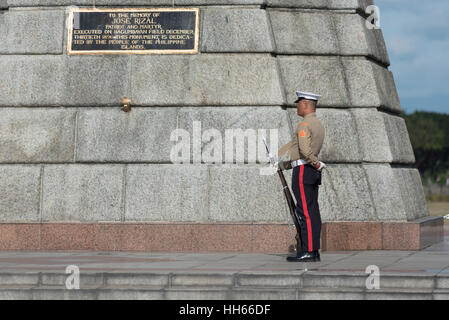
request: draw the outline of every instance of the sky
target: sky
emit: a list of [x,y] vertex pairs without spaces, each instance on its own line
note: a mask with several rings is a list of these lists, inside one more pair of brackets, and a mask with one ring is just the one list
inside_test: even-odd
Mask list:
[[407,113],[411,113],[417,110],[445,113],[449,114],[449,0],[374,0],[379,9],[380,17],[379,23],[387,46],[391,64],[389,68],[393,73],[402,108]]

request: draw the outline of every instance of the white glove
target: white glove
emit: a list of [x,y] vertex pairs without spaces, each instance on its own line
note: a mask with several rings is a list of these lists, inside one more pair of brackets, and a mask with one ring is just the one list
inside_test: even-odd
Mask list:
[[324,163],[320,161],[319,162],[319,163],[317,167],[315,167],[316,170],[321,171],[326,167],[325,163]]
[[289,170],[292,169],[291,164],[291,162],[289,161],[277,161],[275,164],[276,168],[278,168],[282,170],[283,171]]

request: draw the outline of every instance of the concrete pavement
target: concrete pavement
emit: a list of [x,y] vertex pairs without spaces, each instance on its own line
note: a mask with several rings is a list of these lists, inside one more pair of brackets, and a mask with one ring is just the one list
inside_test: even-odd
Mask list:
[[[321,263],[290,263],[285,260],[286,254],[187,253],[93,252],[0,252],[0,298],[5,299],[425,299],[449,299],[449,236],[444,241],[420,251],[377,251],[327,252],[321,253]],[[66,284],[71,273],[66,274],[66,267],[73,265],[79,269],[79,290],[68,290]],[[379,267],[378,288],[372,274],[366,271],[368,266]]]

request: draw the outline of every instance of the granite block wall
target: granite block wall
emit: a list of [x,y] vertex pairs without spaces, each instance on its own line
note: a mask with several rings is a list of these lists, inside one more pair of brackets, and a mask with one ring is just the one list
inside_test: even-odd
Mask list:
[[[67,10],[69,6],[172,7],[173,0],[2,0],[0,5],[0,222],[137,222],[260,223],[283,224],[289,219],[278,176],[262,174],[268,162],[260,137],[267,136],[269,144],[275,149],[288,141],[300,120],[294,109],[295,90],[313,91],[322,94],[317,113],[328,132],[319,158],[328,164],[320,191],[320,203],[323,221],[411,221],[428,215],[418,171],[410,167],[415,160],[404,121],[399,116],[401,108],[392,73],[388,69],[390,62],[381,31],[366,29],[364,9],[373,1],[295,0],[175,0],[176,7],[200,7],[199,53],[195,55],[102,55],[72,56],[67,54]],[[226,132],[230,129],[257,134],[255,144],[243,143],[244,158],[226,149]],[[185,130],[192,139],[187,163],[173,163],[171,157],[176,143],[171,137],[176,130]],[[132,112],[121,112],[120,99],[125,96],[132,99]],[[195,145],[193,139],[200,123],[200,143]],[[203,158],[195,158],[195,152],[203,152]]]

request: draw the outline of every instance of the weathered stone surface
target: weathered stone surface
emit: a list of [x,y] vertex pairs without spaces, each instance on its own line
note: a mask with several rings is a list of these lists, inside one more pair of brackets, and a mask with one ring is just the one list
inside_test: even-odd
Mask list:
[[352,106],[363,107],[378,107],[387,109],[399,113],[401,109],[393,77],[389,70],[363,58],[343,58],[342,60],[347,81],[347,86],[349,93]]
[[8,8],[8,4],[7,1],[9,0],[0,0],[0,9],[6,9]]
[[421,290],[413,292],[390,292],[387,290],[381,291],[373,290],[366,293],[365,299],[368,300],[395,300],[393,301],[405,300],[409,301],[414,300],[429,300],[438,299],[436,295],[432,294],[433,290]]
[[132,95],[134,103],[141,105],[274,105],[283,104],[283,99],[275,59],[266,54],[204,54],[189,56],[132,56]]
[[398,220],[409,221],[421,218],[429,215],[419,174],[416,169],[402,168],[392,168],[388,165],[371,164],[355,165],[331,164],[323,171],[322,184],[319,193],[319,202],[322,221],[394,221]]
[[[155,6],[173,6],[173,0],[6,0],[10,7],[17,6],[64,6],[71,5],[82,6],[80,5],[89,6],[95,5],[100,6],[132,6],[136,5]],[[262,5],[265,0],[175,0],[176,7],[188,5],[231,5],[235,4],[248,5]]]
[[[186,130],[190,135],[191,142],[201,139],[195,132],[201,132],[202,137],[201,149],[203,162],[210,163],[232,163],[236,162],[255,163],[266,163],[270,160],[266,155],[266,150],[262,140],[265,136],[271,152],[275,157],[280,146],[290,141],[291,137],[287,112],[279,107],[204,107],[200,108],[188,107],[179,108],[179,128]],[[192,154],[197,150],[192,146],[190,160],[196,162],[199,157]],[[221,158],[217,156],[218,162],[212,161],[221,148]]]
[[14,221],[39,221],[39,209],[40,187],[40,166],[32,165],[0,165],[0,220],[9,222]]
[[168,164],[164,165],[128,165],[126,171],[126,196],[125,221],[203,221],[207,220],[208,212],[208,170],[206,165],[193,165],[185,164],[179,165]]
[[286,214],[283,196],[280,183],[276,175],[260,175],[260,168],[264,166],[244,165],[169,165],[131,165],[127,166],[126,215],[126,221],[224,221],[235,222],[242,221],[247,222],[258,221],[285,221]]
[[321,288],[307,288],[305,289],[299,290],[298,295],[298,300],[355,300],[363,300],[365,296],[363,289],[355,288],[342,288],[334,289],[331,291]]
[[0,299],[5,300],[31,300],[33,295],[33,292],[30,287],[24,290],[10,289],[0,289]]
[[78,130],[76,161],[110,162],[166,162],[170,161],[170,151],[172,147],[170,140],[170,133],[176,128],[177,120],[177,108],[132,108],[131,112],[125,113],[119,108],[94,108],[90,109],[79,109]]
[[376,211],[377,216],[379,220],[403,221],[407,221],[407,215],[402,198],[401,191],[398,184],[402,181],[397,180],[392,168],[387,164],[383,165],[375,164],[364,164],[363,166],[366,172],[371,193]]
[[383,40],[382,33],[379,29],[368,29],[365,24],[365,18],[357,14],[331,14],[335,25],[336,33],[336,37],[339,42],[339,53],[342,55],[363,55],[371,57],[386,65],[390,64],[387,51]]
[[331,275],[325,272],[321,271],[311,273],[307,272],[303,276],[303,288],[338,288],[342,289],[357,288],[364,288],[366,281],[366,276],[356,272],[350,274],[343,272],[338,272],[334,271]]
[[[414,158],[404,121],[392,114],[401,110],[392,74],[386,67],[389,61],[381,31],[366,29],[362,12],[371,0],[224,0],[175,0],[176,6],[201,6],[200,55],[122,55],[70,56],[63,54],[65,8],[70,5],[91,6],[94,0],[11,0],[0,2],[0,6],[10,5],[9,11],[0,12],[1,41],[5,44],[0,50],[0,105],[4,110],[0,125],[0,162],[89,162],[89,164],[46,164],[42,166],[0,165],[0,210],[0,219],[34,221],[244,222],[284,223],[289,217],[278,175],[267,175],[266,157],[259,130],[276,130],[278,146],[265,131],[272,153],[288,141],[299,120],[294,109],[284,111],[279,106],[293,105],[296,90],[312,91],[322,94],[317,113],[326,128],[327,135],[319,158],[328,164],[320,190],[320,204],[323,221],[360,221],[411,220],[428,215],[418,173],[415,169],[394,167],[395,163],[412,163]],[[240,136],[254,129],[258,140],[256,157],[248,157],[248,142],[242,149],[243,157],[226,154],[226,129],[241,129]],[[174,142],[170,138],[175,129],[183,129],[190,136],[188,162],[195,160],[194,151],[204,152],[201,161],[215,164],[170,164]],[[97,6],[172,6],[173,0],[95,0]],[[132,113],[120,112],[119,101],[125,96],[132,98]],[[195,122],[200,123],[202,140],[198,148],[193,143]],[[204,158],[219,144],[222,157],[214,162]],[[291,171],[284,173],[291,184]],[[280,53],[276,58],[269,53]]]
[[221,290],[217,288],[210,288],[208,289],[204,288],[200,289],[194,288],[173,287],[166,290],[164,293],[163,299],[168,300],[202,300],[200,301],[208,300],[224,300],[231,299],[229,297],[232,291],[227,291]]
[[[286,112],[279,107],[267,107],[166,107],[144,108],[136,107],[129,113],[125,113],[118,108],[92,108],[79,110],[76,161],[111,162],[160,162],[164,163],[173,162],[177,163],[196,162],[214,163],[237,162],[269,162],[262,139],[265,136],[275,156],[280,145],[290,140],[290,129]],[[187,148],[182,150],[177,148],[182,146]],[[177,134],[176,129],[182,131]]]
[[[264,2],[264,0],[175,0],[175,2],[177,6],[184,5],[229,5],[233,4],[250,5],[262,5]],[[171,4],[170,2],[169,5],[172,5],[173,1],[174,0],[171,0]]]
[[[127,169],[126,212],[126,221],[203,221],[256,222],[265,221],[282,222],[288,217],[280,185],[276,175],[260,175],[260,166],[235,165],[207,166],[203,165],[129,165]],[[319,202],[323,221],[364,221],[387,220],[411,220],[427,215],[426,207],[419,178],[415,169],[393,169],[388,165],[330,165],[323,173],[323,183],[320,189]],[[77,166],[68,167],[56,166],[46,166],[44,180],[43,220],[59,221],[74,220],[114,220],[111,214],[111,209],[116,219],[120,219],[121,168],[112,166]],[[71,211],[70,207],[81,208],[82,215]],[[240,203],[247,203],[243,208]]]
[[73,161],[74,145],[75,109],[28,109],[4,108],[0,120],[0,162],[44,162]]
[[200,42],[200,52],[270,52],[274,51],[274,45],[271,36],[270,24],[265,10],[259,9],[235,9],[209,8],[201,11],[202,16]]
[[156,273],[152,274],[145,273],[145,274],[120,273],[111,274],[113,273],[107,275],[105,282],[106,282],[106,285],[115,286],[128,286],[135,285],[140,286],[144,285],[149,286],[168,286],[169,282],[169,275],[165,274],[160,274]]
[[358,136],[363,155],[363,161],[370,162],[408,163],[414,163],[415,159],[405,123],[404,119],[382,112],[378,112],[375,108],[369,109],[352,109],[351,111],[354,116],[357,128]]
[[291,11],[270,10],[269,13],[276,45],[276,52],[282,54],[339,54],[338,42],[334,29],[332,18],[333,14],[329,13],[318,13]]
[[0,44],[0,54],[62,54],[64,11],[60,10],[27,10],[25,11],[8,11],[0,15]]
[[365,162],[392,162],[393,158],[387,134],[384,120],[382,114],[374,108],[368,109],[352,109],[351,111],[354,117],[360,143],[360,148],[362,152],[362,160]]
[[258,288],[258,289],[235,288],[229,292],[225,299],[242,301],[247,300],[293,300],[297,299],[297,289],[289,288],[291,289],[283,289],[281,290],[277,288],[262,289]]
[[42,210],[42,221],[120,221],[122,212],[123,166],[113,165],[80,165],[48,165],[44,167]]
[[364,11],[365,10],[367,6],[375,4],[373,0],[328,0],[329,4],[329,8],[336,9],[360,9]]
[[382,104],[379,106],[398,114],[402,111],[399,99],[392,72],[385,68],[376,64],[371,62],[374,78],[376,79],[377,89],[378,87],[378,93],[381,98]]
[[322,148],[319,156],[323,161],[338,162],[360,162],[362,158],[359,145],[358,134],[354,120],[350,111],[333,109],[320,109],[317,110],[317,115],[325,128],[326,133]]
[[126,56],[119,56],[109,55],[107,56],[73,56],[67,57],[63,60],[64,66],[63,74],[65,75],[63,88],[61,88],[62,98],[61,105],[67,105],[71,104],[76,105],[118,105],[122,97],[129,96],[129,69],[130,57]]
[[336,9],[359,9],[364,11],[367,6],[373,4],[373,0],[267,0],[267,5],[270,7],[282,7],[289,8],[287,7],[302,8],[314,8],[321,9],[325,8]]
[[321,216],[323,221],[375,221],[377,218],[372,200],[370,194],[370,189],[366,175],[362,166],[358,165],[335,165],[331,164],[322,172],[322,184],[319,190],[319,203]]
[[295,98],[295,92],[299,87],[304,91],[310,91],[323,94],[317,106],[326,107],[377,107],[400,113],[401,109],[393,77],[390,71],[362,57],[344,57],[290,56],[280,56],[279,60],[283,83],[286,91],[288,104],[292,105]]
[[258,288],[267,287],[292,287],[301,288],[303,285],[302,271],[292,274],[287,275],[281,273],[265,272],[252,272],[246,271],[238,273],[235,277],[236,277],[237,286],[242,287],[260,287]]
[[[37,284],[40,284],[44,286],[59,286],[65,289],[66,280],[68,275],[64,273],[60,273],[54,272],[56,273],[42,273],[41,275],[37,274],[38,278]],[[93,287],[97,287],[102,286],[105,281],[105,275],[101,273],[94,273],[90,274],[85,272],[82,277],[80,277],[80,288]],[[115,278],[115,274],[110,276]],[[132,284],[131,280],[128,284]]]
[[129,57],[117,56],[81,56],[27,55],[9,55],[0,57],[0,68],[4,71],[0,81],[0,104],[4,106],[62,106],[85,105],[118,105],[121,98],[129,93],[128,86],[129,82],[128,75],[129,69],[128,65]]
[[[320,160],[324,162],[361,162],[362,156],[359,147],[358,134],[353,117],[350,111],[336,109],[318,108],[316,112],[318,117],[325,128],[325,137],[322,148],[319,155]],[[296,109],[289,109],[289,114],[293,130],[302,121],[302,117],[297,116]]]
[[35,274],[31,273],[30,274],[10,273],[4,273],[0,275],[0,284],[9,286],[20,285],[18,286],[24,285],[35,286],[39,284],[39,274]]
[[65,71],[61,62],[63,56],[27,56],[10,55],[6,56],[0,56],[0,68],[3,72],[0,78],[0,105],[7,106],[20,106],[24,105],[45,106],[57,106],[61,101],[61,88],[64,81]]
[[[268,6],[281,7],[314,8],[321,8],[348,9],[365,8],[367,5],[372,4],[372,0],[267,0],[269,1],[261,0],[175,0],[175,6],[196,5],[229,5],[233,4],[248,5],[261,5],[266,2]],[[95,2],[92,0],[3,0],[9,7],[30,6],[52,6],[75,5],[93,5],[94,3],[99,6],[114,5],[123,5],[121,6],[132,5],[159,6],[173,6],[173,0],[95,0]]]
[[171,277],[171,286],[180,286],[184,287],[201,286],[211,286],[218,287],[222,286],[233,287],[234,285],[234,277],[232,273],[227,274],[211,273],[199,273],[180,273],[178,274],[173,274]]
[[393,168],[393,173],[395,178],[398,183],[402,199],[406,213],[408,221],[418,219],[424,217],[429,216],[429,212],[428,210],[421,179],[418,169],[402,168]]
[[[126,219],[136,221],[187,221],[254,222],[284,222],[289,218],[280,184],[276,175],[260,175],[260,166],[238,165],[220,165],[216,166],[196,165],[129,165],[127,171],[127,208]],[[414,172],[394,172],[389,165],[330,165],[323,173],[323,182],[320,188],[319,197],[320,210],[323,221],[363,221],[410,220],[423,214],[423,203],[419,197],[412,203],[404,205],[403,199],[408,199],[419,189],[410,185],[399,188],[398,181],[405,179],[407,183],[419,183]],[[286,172],[286,179],[291,183],[290,172]]]
[[350,105],[346,90],[343,69],[339,57],[282,56],[278,57],[285,90],[287,97],[288,104],[293,105],[296,98],[295,91],[300,89],[304,91],[314,92],[322,95],[318,103],[319,107],[347,107]]
[[380,107],[382,104],[381,98],[378,93],[376,82],[370,62],[364,59],[358,58],[350,59],[348,58],[343,60],[344,71],[347,76],[347,85],[350,97],[351,105],[356,105],[360,107]]
[[392,162],[397,163],[414,163],[415,159],[413,150],[408,133],[405,121],[403,118],[385,113],[382,112],[381,115],[383,116],[385,123],[385,128],[386,132],[389,142],[391,152],[393,157]]
[[358,14],[354,13],[350,14],[346,13],[287,11],[280,9],[272,9],[268,11],[269,13],[271,22],[276,43],[276,52],[282,54],[311,54],[328,55],[359,56],[369,56],[385,65],[390,63],[381,31],[376,29],[370,30],[366,28],[364,18]]
[[267,221],[285,221],[288,214],[286,205],[282,191],[282,186],[276,173],[272,175],[260,175],[260,168],[263,166],[235,165],[225,165],[210,167],[210,192],[209,199],[210,203],[209,220],[214,221],[252,221],[256,222]]
[[[376,29],[368,30],[367,28],[366,32],[368,33],[368,41],[371,45],[371,49],[373,50],[375,56],[381,57],[380,61],[384,63],[387,66],[391,65],[390,64],[390,60],[387,49],[382,30],[380,29]],[[372,45],[373,41],[372,37],[375,37],[375,40],[376,45],[374,46]],[[372,34],[367,32],[372,31]]]
[[272,7],[287,7],[306,8],[325,8],[328,4],[328,0],[267,0],[267,6]]
[[[99,300],[161,300],[165,299],[165,294],[162,290],[158,290],[157,287],[151,290],[138,289],[136,290],[123,288],[117,290],[99,289],[97,295]],[[90,300],[92,299],[86,298],[81,298],[84,300]]]
[[[191,56],[174,55],[170,56],[7,56],[0,56],[0,67],[4,72],[4,76],[0,80],[0,104],[7,106],[73,106],[118,105],[120,100],[124,96],[132,97],[133,103],[139,105],[261,105],[282,105],[283,99],[275,59],[268,55],[260,54],[247,55],[243,54],[206,54]],[[244,69],[245,73],[240,72]]]

